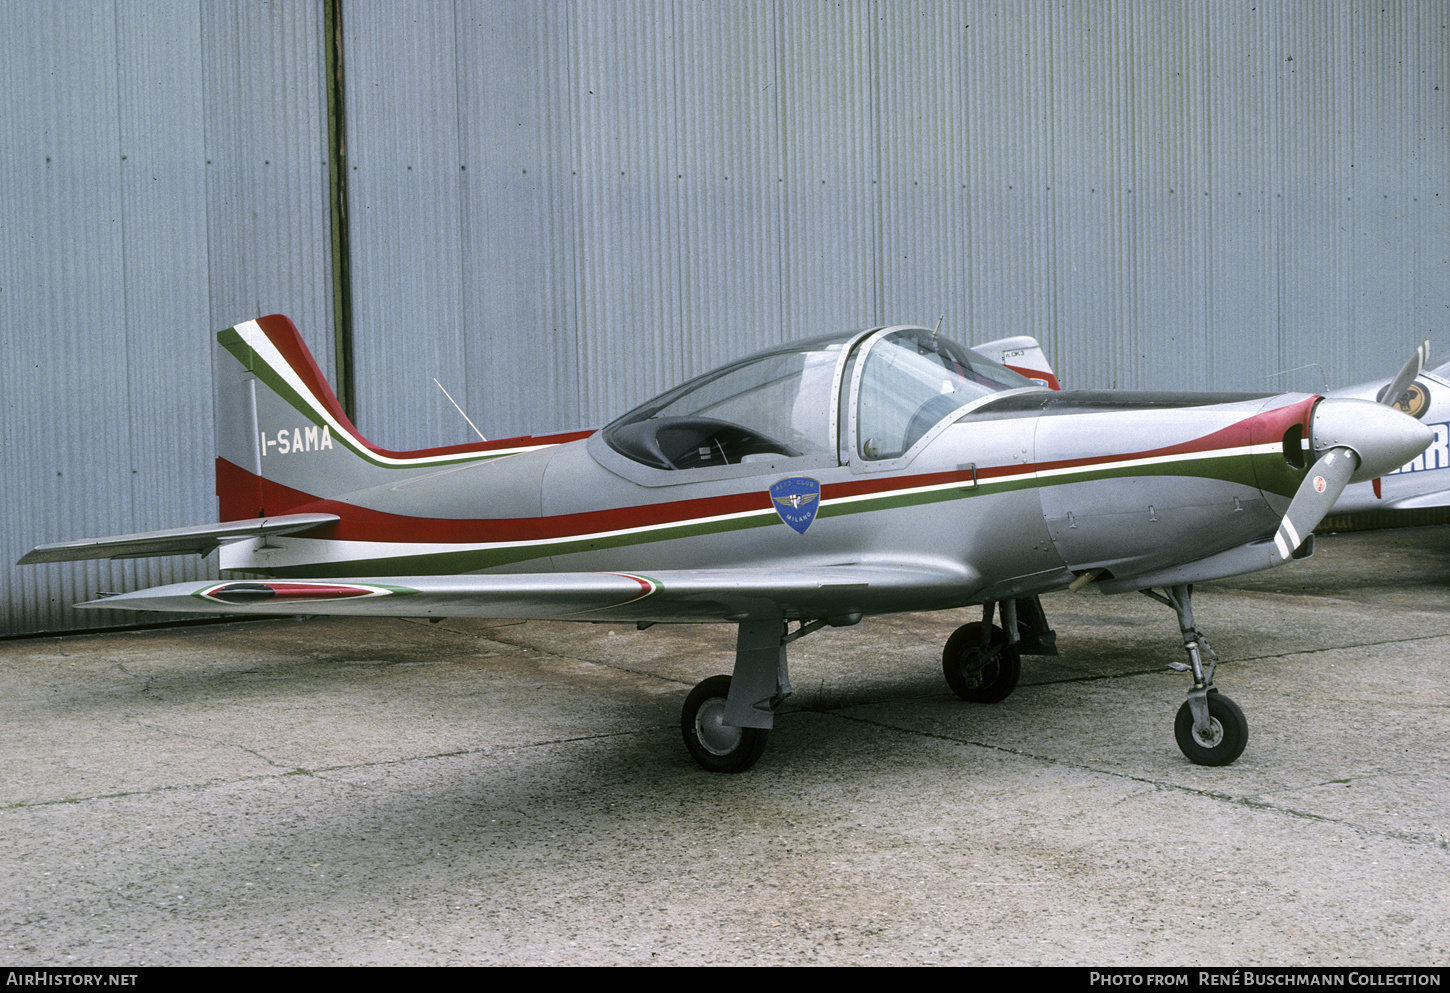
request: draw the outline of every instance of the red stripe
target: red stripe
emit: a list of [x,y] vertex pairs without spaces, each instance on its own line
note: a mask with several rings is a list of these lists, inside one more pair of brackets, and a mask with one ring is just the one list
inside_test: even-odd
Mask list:
[[272,589],[277,597],[291,600],[340,599],[372,595],[375,590],[349,586],[306,584],[293,584],[268,581],[262,584]]
[[[260,490],[266,517],[294,513],[331,513],[343,518],[339,522],[309,531],[307,537],[339,540],[432,543],[473,543],[503,541],[532,541],[571,537],[635,527],[685,522],[703,517],[767,509],[772,505],[767,490],[725,496],[534,518],[474,519],[427,518],[389,513],[322,498],[258,477],[220,457],[217,461],[218,489],[223,490],[237,488],[248,494],[254,486]],[[227,516],[228,498],[222,495],[223,520],[243,519]]]
[[1010,365],[1005,365],[1005,367],[1029,379],[1044,382],[1051,389],[1060,391],[1062,387],[1053,373],[1048,371],[1033,370],[1025,367]]
[[1319,397],[1310,397],[1299,402],[1254,415],[1210,434],[1183,443],[1149,450],[1106,457],[1093,457],[1041,463],[1033,467],[1037,471],[1083,467],[1109,462],[1187,455],[1279,442],[1291,425],[1298,424],[1308,431],[1313,408]]
[[614,573],[621,578],[632,580],[639,584],[641,588],[640,592],[634,596],[618,602],[613,606],[619,606],[626,603],[632,603],[649,595],[655,591],[656,587],[654,583],[635,575]]
[[[686,523],[705,518],[771,509],[769,490],[533,518],[477,519],[427,518],[389,513],[322,498],[258,477],[222,459],[217,459],[217,476],[224,521],[254,516],[249,513],[229,515],[228,509],[242,509],[251,493],[259,491],[266,517],[286,513],[334,513],[341,521],[309,532],[307,537],[333,540],[438,543],[522,542],[578,537],[634,528]],[[1121,461],[1200,453],[1277,441],[1291,424],[1307,425],[1316,399],[1312,397],[1291,405],[1255,415],[1208,435],[1183,443],[1138,452],[1032,464],[982,467],[976,470],[977,480],[1035,473],[1054,469],[1108,466]],[[888,475],[824,485],[821,499],[827,500],[950,484],[971,479],[971,473],[955,470],[907,476]]]

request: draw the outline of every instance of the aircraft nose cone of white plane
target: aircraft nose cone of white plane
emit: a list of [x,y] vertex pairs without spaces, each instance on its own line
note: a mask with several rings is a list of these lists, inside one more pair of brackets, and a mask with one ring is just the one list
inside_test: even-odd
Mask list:
[[1337,447],[1349,448],[1358,456],[1359,466],[1350,477],[1350,482],[1363,482],[1386,474],[1404,465],[1427,448],[1433,439],[1433,433],[1422,423],[1392,407],[1366,400],[1338,397],[1322,399],[1315,409],[1312,425],[1313,448],[1320,454]]

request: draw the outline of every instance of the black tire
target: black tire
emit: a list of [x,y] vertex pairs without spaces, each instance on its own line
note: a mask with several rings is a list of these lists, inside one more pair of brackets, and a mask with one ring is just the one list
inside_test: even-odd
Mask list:
[[746,771],[756,763],[765,749],[769,732],[759,728],[737,728],[723,723],[722,719],[731,681],[729,676],[719,675],[704,680],[693,689],[685,701],[681,717],[681,729],[686,748],[701,767],[711,772],[734,773]]
[[1180,708],[1175,718],[1175,737],[1182,752],[1193,763],[1206,766],[1225,766],[1235,761],[1243,752],[1248,740],[1248,725],[1243,713],[1236,703],[1215,690],[1210,690],[1206,696],[1212,729],[1208,736],[1201,738],[1195,733],[1192,709],[1186,700]]
[[1008,645],[1005,632],[999,627],[992,625],[986,661],[981,659],[981,621],[962,625],[951,635],[943,649],[943,672],[948,685],[959,698],[970,702],[999,703],[1012,693],[1019,681],[1021,669],[1020,653],[1016,645]]

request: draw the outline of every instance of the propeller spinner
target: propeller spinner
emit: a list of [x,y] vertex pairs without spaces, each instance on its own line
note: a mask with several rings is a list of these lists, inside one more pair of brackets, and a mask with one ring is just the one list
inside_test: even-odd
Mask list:
[[1333,397],[1321,399],[1314,410],[1311,435],[1313,449],[1319,456],[1292,499],[1274,539],[1280,558],[1287,559],[1328,513],[1347,485],[1377,478],[1409,462],[1429,445],[1434,437],[1427,427],[1393,407],[1421,371],[1428,354],[1428,341],[1419,347],[1399,372],[1378,403],[1360,399]]

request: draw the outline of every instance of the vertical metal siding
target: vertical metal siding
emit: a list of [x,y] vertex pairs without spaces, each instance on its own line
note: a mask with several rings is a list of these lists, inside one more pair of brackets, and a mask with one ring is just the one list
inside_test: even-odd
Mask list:
[[212,330],[276,311],[293,318],[323,369],[335,368],[334,348],[324,21],[322,3],[250,2],[224,6],[199,0],[204,66],[200,89],[188,94],[204,106],[207,196],[207,272]]
[[464,364],[463,337],[466,321],[487,319],[487,315],[464,313],[463,229],[472,221],[461,210],[465,163],[460,156],[460,84],[456,51],[460,39],[453,5],[422,1],[344,9],[349,151],[348,179],[357,419],[362,431],[387,448],[404,449],[468,440],[472,435],[431,381],[435,376],[457,396],[462,396]]
[[[552,302],[569,300],[573,291],[555,286],[567,278],[570,253],[557,247],[574,227],[567,215],[570,186],[567,158],[561,160],[546,137],[568,120],[568,103],[544,97],[566,83],[550,76],[569,67],[550,22],[556,7],[516,0],[486,7],[458,5],[455,52],[459,84],[459,154],[462,291],[460,329],[463,364],[451,372],[450,391],[485,433],[498,437],[570,427],[579,390],[578,364],[574,360],[575,325],[572,308],[559,313]],[[443,409],[442,437],[473,437],[449,404]],[[436,405],[446,401],[430,382],[425,385]],[[545,377],[519,375],[525,369],[553,371]]]
[[[477,5],[459,1],[356,11],[348,41],[369,54],[349,63],[360,91],[457,85],[457,112],[427,126],[415,98],[400,94],[395,107],[352,99],[349,127],[358,159],[385,161],[398,137],[421,129],[458,159],[439,166],[439,203],[420,209],[406,175],[376,185],[377,202],[353,215],[368,292],[369,377],[359,384],[360,403],[375,402],[382,437],[413,445],[465,439],[467,429],[428,380],[459,353],[469,411],[495,434],[594,425],[686,375],[775,340],[886,321],[942,322],[948,333],[970,340],[1027,332],[1040,337],[1068,383],[1130,388],[1318,388],[1362,376],[1367,352],[1392,367],[1412,334],[1386,335],[1392,324],[1423,324],[1444,307],[1443,155],[1446,108],[1432,87],[1445,76],[1444,1],[1359,10],[1298,0],[1275,3],[762,2],[721,4],[654,2]],[[462,265],[462,285],[417,292],[420,269]]]
[[1354,26],[1350,7],[1306,5],[1283,10],[1277,20],[1277,127],[1273,167],[1277,180],[1272,232],[1279,278],[1275,317],[1279,334],[1271,352],[1264,356],[1264,375],[1308,365],[1308,369],[1264,379],[1264,386],[1324,390],[1327,369],[1356,369],[1356,347],[1350,336],[1353,231],[1351,180],[1353,172],[1353,151],[1345,136],[1353,132],[1358,68],[1353,57]]
[[[0,396],[4,397],[3,460],[12,511],[5,552],[10,563],[26,549],[24,526],[48,535],[70,526],[99,527],[129,515],[131,487],[119,453],[128,449],[128,421],[107,415],[124,404],[125,330],[110,302],[122,295],[119,142],[116,114],[94,116],[91,107],[118,104],[114,27],[109,10],[73,4],[52,9],[35,6],[6,11],[3,164],[7,187],[3,220],[6,263],[1,297],[7,353],[0,375]],[[69,591],[62,571],[52,568],[23,573],[12,569],[1,593],[10,627],[36,615],[54,616]],[[95,584],[99,570],[88,569],[85,581]],[[71,440],[85,437],[86,448]]]
[[145,621],[147,615],[84,615],[68,607],[97,593],[200,578],[212,567],[206,560],[179,558],[16,567],[11,563],[37,542],[176,526],[213,519],[211,341],[213,330],[266,310],[286,310],[314,330],[313,345],[328,362],[331,318],[325,148],[325,113],[320,112],[320,9],[313,5],[246,5],[226,9],[202,1],[35,4],[21,0],[3,4],[0,40],[0,172],[6,183],[0,214],[0,383],[0,469],[11,495],[0,566],[0,635]]

